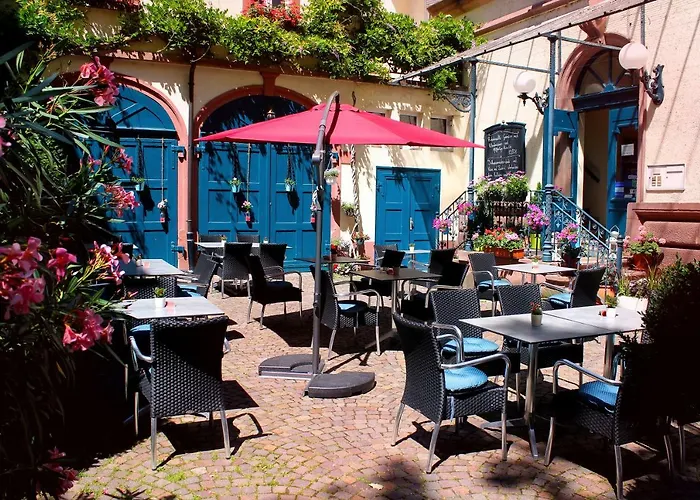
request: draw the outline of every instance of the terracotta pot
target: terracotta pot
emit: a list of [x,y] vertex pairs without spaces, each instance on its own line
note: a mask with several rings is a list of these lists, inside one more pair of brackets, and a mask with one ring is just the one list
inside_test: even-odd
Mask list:
[[523,249],[517,249],[519,250],[514,250],[510,252],[511,259],[512,258],[518,260],[524,258],[525,253]]
[[605,285],[601,285],[599,288],[597,295],[598,299],[597,303],[600,304],[604,304],[605,302],[605,297],[607,296],[608,297],[615,296],[615,292],[613,288],[609,286]]
[[655,266],[658,260],[658,255],[634,254],[632,257],[632,263],[634,267],[639,270],[648,271],[650,267]]

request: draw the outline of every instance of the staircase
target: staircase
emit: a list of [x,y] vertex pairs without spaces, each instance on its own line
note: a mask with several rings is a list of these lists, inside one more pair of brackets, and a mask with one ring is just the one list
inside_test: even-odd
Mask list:
[[459,249],[463,249],[466,243],[467,226],[467,217],[459,214],[458,209],[459,205],[468,201],[468,194],[465,190],[449,205],[440,213],[436,216],[441,219],[448,219],[453,222],[448,231],[443,232],[437,231],[437,243],[436,248],[451,248],[456,247]]

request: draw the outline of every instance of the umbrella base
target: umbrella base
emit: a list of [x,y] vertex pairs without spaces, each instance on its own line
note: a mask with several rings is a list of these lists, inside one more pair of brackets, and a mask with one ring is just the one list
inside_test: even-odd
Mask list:
[[[281,378],[303,380],[309,380],[313,377],[312,368],[312,354],[293,354],[273,357],[265,360],[259,365],[259,376],[273,378]],[[319,365],[319,370],[323,370],[323,361]]]
[[375,385],[375,374],[371,372],[342,372],[338,373],[322,373],[315,376],[310,380],[306,388],[306,395],[312,398],[342,398],[349,397],[366,393],[373,389]]

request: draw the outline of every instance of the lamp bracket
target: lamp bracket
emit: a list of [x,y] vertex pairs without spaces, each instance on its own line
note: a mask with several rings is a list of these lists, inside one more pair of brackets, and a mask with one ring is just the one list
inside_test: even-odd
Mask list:
[[446,100],[458,111],[466,113],[470,111],[472,106],[472,98],[471,93],[466,91],[460,90],[446,90],[444,93]]
[[663,74],[664,65],[658,64],[653,70],[653,77],[645,70],[643,71],[642,78],[642,82],[648,95],[649,95],[655,105],[660,105],[664,99],[664,90],[662,74]]
[[531,96],[525,93],[520,93],[519,97],[523,102],[523,107],[528,100],[532,101],[540,114],[544,115],[544,111],[548,104],[548,100],[549,88],[544,90],[542,96],[537,93],[533,96]]

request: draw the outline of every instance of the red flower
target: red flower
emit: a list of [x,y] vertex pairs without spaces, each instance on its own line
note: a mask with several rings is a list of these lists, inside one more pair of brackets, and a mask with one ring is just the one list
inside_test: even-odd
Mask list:
[[63,247],[58,247],[53,251],[54,255],[54,258],[50,259],[47,266],[49,268],[55,268],[55,272],[57,281],[61,281],[65,275],[65,271],[67,266],[72,263],[76,263],[77,259],[75,255],[71,254]]
[[68,317],[64,325],[64,330],[63,343],[73,351],[84,351],[90,348],[97,342],[105,342],[110,343],[113,331],[113,327],[109,321],[103,326],[104,321],[102,317],[94,312],[91,308],[81,311],[75,311],[72,318]]
[[115,184],[105,184],[104,188],[107,194],[111,196],[110,204],[112,205],[117,215],[118,216],[122,216],[124,209],[128,209],[132,210],[139,206],[140,204],[135,198],[134,192],[129,192],[120,186]]
[[99,106],[112,105],[116,97],[120,93],[115,81],[115,75],[105,66],[100,63],[99,57],[95,57],[93,62],[83,64],[80,69],[80,77],[86,80],[85,84],[94,87],[90,90],[93,95],[95,103]]

